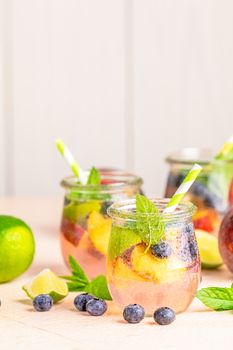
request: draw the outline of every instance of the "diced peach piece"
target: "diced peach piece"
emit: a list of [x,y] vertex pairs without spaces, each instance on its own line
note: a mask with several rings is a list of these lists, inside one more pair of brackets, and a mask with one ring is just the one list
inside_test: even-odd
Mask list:
[[138,273],[141,276],[148,279],[156,281],[158,283],[168,283],[173,282],[183,277],[183,276],[186,271],[186,269],[180,261],[176,258],[172,256],[167,259],[159,259],[152,255],[150,251],[145,252],[145,245],[137,245],[132,252],[131,259],[134,271]]
[[144,280],[140,275],[135,272],[124,262],[122,258],[117,258],[114,270],[114,274],[117,278],[121,278],[127,280],[135,280],[144,281]]
[[104,255],[107,255],[108,244],[111,232],[111,228],[112,222],[110,218],[105,218],[104,216],[97,212],[92,212],[89,217],[88,220],[88,228],[89,236],[91,240],[97,251]]

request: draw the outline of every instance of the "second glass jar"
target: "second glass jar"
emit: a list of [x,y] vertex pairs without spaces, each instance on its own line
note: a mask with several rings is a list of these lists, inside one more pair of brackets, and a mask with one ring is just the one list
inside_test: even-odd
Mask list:
[[125,199],[134,198],[137,193],[141,190],[142,183],[142,179],[132,174],[120,171],[100,170],[101,180],[101,185],[87,185],[85,186],[78,184],[76,178],[72,177],[68,177],[63,180],[61,184],[65,191],[65,198],[61,224],[60,239],[61,249],[65,262],[68,264],[69,255],[75,257],[87,274],[90,279],[100,274],[105,274],[106,270],[106,260],[107,250],[111,229],[112,221],[107,212],[108,207],[114,202]]

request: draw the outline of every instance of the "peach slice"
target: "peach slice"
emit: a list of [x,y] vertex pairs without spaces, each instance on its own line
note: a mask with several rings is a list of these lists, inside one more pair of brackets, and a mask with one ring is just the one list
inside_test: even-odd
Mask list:
[[92,212],[89,217],[87,225],[90,238],[97,251],[104,255],[107,255],[108,244],[111,232],[112,219],[108,218],[104,218],[100,213],[96,212]]
[[160,284],[161,283],[170,283],[175,281],[183,277],[184,273],[186,272],[186,268],[182,264],[177,258],[173,256],[166,259],[159,259],[152,255],[150,251],[145,252],[145,245],[138,245],[133,249],[131,257],[131,261],[134,271],[138,273],[141,276],[148,279],[153,280]]

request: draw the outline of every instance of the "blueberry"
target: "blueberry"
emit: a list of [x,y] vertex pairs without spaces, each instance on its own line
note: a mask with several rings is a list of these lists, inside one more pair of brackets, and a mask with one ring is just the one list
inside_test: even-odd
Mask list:
[[129,323],[138,323],[144,318],[145,314],[144,308],[138,304],[130,304],[124,308],[123,315],[124,319]]
[[204,197],[204,204],[209,208],[217,209],[221,210],[222,207],[224,207],[224,204],[223,204],[221,199],[213,193],[208,190],[207,190]]
[[203,183],[199,182],[195,182],[192,186],[192,188],[191,189],[193,194],[199,197],[202,197],[206,191],[206,187]]
[[94,298],[90,300],[89,300],[86,305],[86,310],[90,315],[95,316],[100,316],[105,313],[107,309],[107,305],[105,301],[101,299]]
[[86,311],[86,305],[88,301],[93,299],[93,296],[87,293],[82,293],[84,294],[81,294],[75,297],[74,302],[75,307],[80,311]]
[[102,204],[102,213],[105,215],[107,215],[107,209],[114,203],[111,201],[104,201]]
[[175,312],[171,309],[167,307],[162,307],[158,309],[154,312],[154,318],[155,322],[156,322],[161,325],[167,325],[171,323],[175,320]]
[[180,253],[182,260],[189,263],[196,259],[198,256],[198,250],[194,235],[192,235],[184,237],[184,241],[181,247],[181,253]]
[[161,241],[161,242],[152,246],[151,249],[152,254],[156,256],[158,258],[167,258],[172,254],[172,250],[170,246],[167,242]]
[[181,249],[180,254],[181,259],[185,262],[190,262],[191,258],[190,260],[190,251],[188,241],[186,241],[186,243],[182,245]]
[[49,295],[45,294],[41,294],[37,296],[33,299],[33,305],[35,310],[40,312],[49,311],[53,305],[53,300]]
[[176,174],[175,181],[175,186],[178,187],[180,186],[184,179],[186,175],[187,174],[181,173],[177,175]]
[[192,258],[192,260],[196,260],[196,259],[198,256],[198,250],[196,240],[195,242],[194,238],[191,240],[189,240],[189,248],[190,254]]
[[185,224],[185,232],[189,235],[193,233],[194,233],[194,226],[192,222],[190,224],[189,222],[186,226]]
[[167,180],[167,185],[169,189],[169,187],[173,187],[177,188],[182,182],[185,176],[182,174],[178,174],[170,173]]
[[221,200],[216,194],[209,190],[210,189],[200,182],[195,182],[192,187],[192,193],[197,196],[202,198],[202,199],[204,203],[208,208],[219,209],[222,207],[222,202]]

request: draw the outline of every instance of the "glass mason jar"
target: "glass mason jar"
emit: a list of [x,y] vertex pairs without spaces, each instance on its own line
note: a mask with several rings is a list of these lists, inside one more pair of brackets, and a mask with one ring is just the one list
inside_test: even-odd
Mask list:
[[[112,231],[109,243],[107,263],[107,276],[110,292],[114,302],[120,307],[123,308],[129,304],[137,303],[143,306],[147,314],[152,314],[158,307],[170,307],[176,312],[182,312],[187,308],[193,299],[197,290],[200,278],[200,261],[192,218],[195,208],[191,203],[184,203],[180,205],[174,213],[166,214],[161,214],[169,201],[166,199],[154,199],[153,201],[160,213],[160,219],[154,217],[152,213],[144,214],[142,218],[136,215],[135,200],[124,201],[113,204],[108,211],[113,221]],[[149,233],[146,228],[159,224],[162,231],[162,238],[157,244],[151,245],[148,242]],[[145,220],[149,220],[149,226],[144,225]]]
[[67,264],[70,255],[77,259],[77,260],[84,269],[88,276],[92,278],[99,274],[105,274],[106,270],[106,259],[107,249],[111,228],[111,219],[107,214],[107,208],[114,202],[123,199],[134,198],[141,188],[142,183],[142,179],[134,175],[120,171],[106,170],[100,171],[101,181],[101,185],[78,185],[75,177],[67,177],[60,183],[65,190],[65,198],[61,224],[60,241],[62,253],[65,261]]
[[186,196],[185,199],[191,201],[198,209],[193,218],[195,228],[204,230],[210,233],[217,234],[223,216],[228,209],[229,204],[233,202],[233,161],[214,160],[214,154],[211,150],[192,148],[185,148],[170,155],[166,159],[170,167],[165,194],[166,197],[171,197],[195,162],[203,166],[203,170],[202,171]]

